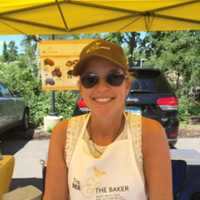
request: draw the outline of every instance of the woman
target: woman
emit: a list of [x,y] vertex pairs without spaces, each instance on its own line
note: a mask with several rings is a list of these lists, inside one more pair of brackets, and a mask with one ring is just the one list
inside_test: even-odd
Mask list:
[[79,85],[80,93],[87,105],[91,110],[90,114],[72,118],[68,121],[63,121],[56,126],[53,132],[50,144],[48,158],[44,200],[113,200],[172,200],[172,190],[171,165],[168,146],[164,130],[159,123],[151,119],[145,118],[139,115],[130,114],[124,113],[125,103],[125,99],[129,91],[131,82],[129,77],[126,59],[121,47],[113,43],[102,40],[97,40],[92,42],[82,50],[78,64],[74,67],[73,74],[79,77]]

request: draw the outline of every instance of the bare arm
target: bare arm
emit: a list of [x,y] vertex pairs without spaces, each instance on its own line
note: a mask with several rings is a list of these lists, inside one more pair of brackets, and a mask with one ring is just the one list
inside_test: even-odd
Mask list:
[[67,121],[63,121],[58,124],[54,129],[51,138],[49,148],[47,166],[46,176],[45,183],[45,190],[43,200],[68,200],[68,173],[65,161],[65,154],[64,150],[66,141],[66,131]]
[[142,120],[144,121],[143,126],[143,138],[142,136],[143,144],[144,166],[144,170],[146,181],[147,190],[148,194],[149,200],[171,200],[173,199],[172,194],[172,181],[171,166],[171,162],[169,152],[168,142],[167,141],[165,132],[161,125],[157,122],[146,118],[146,119]]

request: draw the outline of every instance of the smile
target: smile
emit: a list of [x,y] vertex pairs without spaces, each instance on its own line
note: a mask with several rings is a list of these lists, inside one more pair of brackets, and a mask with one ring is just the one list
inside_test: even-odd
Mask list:
[[95,101],[101,103],[106,103],[111,101],[115,98],[113,97],[109,97],[99,98],[101,97],[97,98],[93,97],[95,98],[91,98]]

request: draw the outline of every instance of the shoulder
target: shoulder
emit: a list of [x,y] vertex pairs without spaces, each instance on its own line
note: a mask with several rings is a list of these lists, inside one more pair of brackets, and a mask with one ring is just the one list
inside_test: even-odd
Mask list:
[[164,129],[161,124],[157,121],[149,118],[142,117],[142,141],[143,153],[145,154],[149,154],[154,153],[157,151],[161,152],[163,150],[167,150],[168,148],[168,144],[166,134]]
[[66,138],[66,134],[68,122],[68,120],[63,120],[61,121],[53,128],[50,141],[51,145],[52,147],[52,145],[55,146],[59,145],[60,147],[64,148]]
[[141,126],[142,135],[150,134],[150,132],[153,134],[157,134],[164,131],[164,129],[161,124],[157,121],[150,118],[145,117],[143,116],[130,113],[127,114],[129,115],[127,115],[130,122],[135,122],[130,124],[136,125],[135,124],[137,125],[139,122],[139,126],[140,124]]
[[154,134],[152,135],[157,134],[155,135],[159,134],[164,131],[164,129],[161,124],[157,121],[156,120],[144,117],[142,117],[142,130],[143,134],[147,134],[151,132],[151,134]]
[[66,119],[59,122],[54,128],[52,132],[51,139],[52,140],[61,141],[59,140],[64,141],[65,141],[67,136],[67,129],[76,129],[80,127],[82,121],[84,122],[85,118],[86,120],[87,115],[85,113],[84,115],[76,116],[71,118],[67,120]]
[[58,132],[63,132],[61,131],[66,130],[68,122],[68,120],[63,120],[59,122],[58,123],[54,128],[53,131],[54,133],[55,131]]
[[68,120],[63,120],[59,122],[58,123],[53,129],[52,132],[52,137],[54,137],[57,136],[55,137],[62,135],[66,132],[68,123]]

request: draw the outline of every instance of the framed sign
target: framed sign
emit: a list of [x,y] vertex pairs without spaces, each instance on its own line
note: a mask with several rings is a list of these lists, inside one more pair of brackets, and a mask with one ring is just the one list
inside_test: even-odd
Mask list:
[[56,91],[61,90],[74,90],[78,89],[77,86],[77,77],[72,76],[71,72],[74,66],[78,61],[80,52],[84,47],[86,45],[92,41],[92,39],[81,39],[79,40],[49,40],[41,41],[39,44],[40,65],[41,69],[42,87],[42,89],[47,91],[50,90]]

